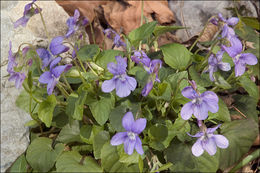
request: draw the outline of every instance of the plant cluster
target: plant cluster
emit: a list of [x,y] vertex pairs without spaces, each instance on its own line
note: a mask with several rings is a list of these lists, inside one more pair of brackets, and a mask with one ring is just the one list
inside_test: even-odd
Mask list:
[[[95,44],[87,44],[85,40],[86,35],[83,31],[73,44],[66,39],[78,32],[79,28],[90,24],[86,18],[80,16],[79,10],[75,10],[74,15],[67,20],[68,32],[63,36],[48,39],[49,47],[40,47],[30,44],[24,43],[19,47],[17,52],[13,53],[10,41],[9,60],[7,70],[10,75],[9,80],[14,81],[16,88],[24,88],[16,102],[18,106],[30,114],[32,120],[26,123],[30,130],[31,143],[25,153],[19,157],[10,169],[14,171],[30,172],[34,171],[47,172],[157,172],[167,170],[176,171],[215,172],[219,169],[223,170],[237,162],[249,149],[254,141],[258,132],[258,120],[256,107],[258,99],[258,90],[254,80],[258,73],[256,51],[258,34],[242,20],[241,16],[224,19],[221,14],[212,18],[208,21],[219,27],[219,31],[210,43],[201,43],[200,48],[196,47],[197,41],[187,49],[184,45],[176,43],[168,44],[158,47],[157,40],[161,34],[183,28],[178,26],[160,26],[155,22],[147,22],[127,35],[120,35],[111,29],[104,30],[105,35],[114,42],[113,47],[121,47],[123,51],[114,49],[104,50]],[[42,9],[37,6],[34,1],[25,6],[23,17],[14,23],[14,27],[24,26],[34,14],[40,14],[43,22]],[[254,48],[246,47],[246,39],[254,43]],[[240,120],[231,121],[231,115],[238,115]],[[233,102],[229,105],[226,98],[232,98]],[[49,31],[44,26],[47,37]],[[70,62],[63,61],[69,57]]]

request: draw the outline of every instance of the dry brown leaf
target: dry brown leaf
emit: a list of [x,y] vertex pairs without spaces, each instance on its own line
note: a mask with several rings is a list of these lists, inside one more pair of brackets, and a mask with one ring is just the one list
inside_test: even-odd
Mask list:
[[83,16],[87,17],[90,22],[92,22],[96,16],[96,14],[95,10],[101,5],[108,3],[110,1],[62,1],[56,0],[57,3],[64,8],[65,11],[71,16],[75,15],[74,14],[75,9],[78,9]]
[[246,41],[245,43],[246,47],[254,49],[256,49],[254,46],[255,43],[253,42]]
[[[59,5],[63,7],[66,12],[71,16],[74,14],[74,10],[78,9],[83,16],[87,17],[92,24],[95,35],[96,44],[97,42],[102,48],[104,39],[103,28],[102,26],[107,26],[112,28],[119,33],[124,32],[122,33],[127,34],[134,29],[139,28],[141,21],[141,15],[142,1],[56,1]],[[143,13],[146,18],[150,21],[156,20],[162,25],[175,23],[174,15],[168,6],[168,2],[166,1],[144,1],[144,6]],[[85,28],[89,36],[90,43],[93,43],[93,40],[90,27],[89,25]],[[104,47],[106,48],[110,47],[109,45]],[[170,36],[169,40],[173,40]]]
[[211,41],[219,29],[217,26],[211,23],[209,23],[207,27],[205,29],[202,35],[199,40],[199,42],[206,42]]
[[[125,34],[127,34],[134,29],[138,28],[140,26],[141,20],[141,15],[142,1],[125,1],[121,2],[115,1],[110,2],[112,3],[108,3],[102,6],[104,10],[104,15],[106,19],[110,26],[118,32],[122,29]],[[149,20],[147,21],[153,21],[153,16],[154,14],[156,20],[161,24],[167,24],[174,23],[175,19],[173,14],[171,10],[169,9],[167,1],[144,1],[143,15]]]
[[253,144],[253,146],[259,146],[260,144],[260,135],[259,133]]
[[166,33],[161,35],[158,39],[158,47],[159,47],[165,44],[174,43],[181,43],[181,40],[177,37],[169,32]]

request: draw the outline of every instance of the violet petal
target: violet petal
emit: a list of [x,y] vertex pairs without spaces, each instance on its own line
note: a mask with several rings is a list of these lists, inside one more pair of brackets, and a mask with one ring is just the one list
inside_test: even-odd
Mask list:
[[133,122],[131,129],[133,129],[131,131],[136,133],[139,134],[145,129],[146,125],[146,119],[144,118],[141,118],[137,119],[137,120]]
[[116,133],[112,138],[110,142],[112,144],[110,145],[116,146],[121,144],[124,143],[125,139],[126,141],[127,136],[127,132],[120,132]]
[[101,87],[102,91],[106,93],[108,93],[114,90],[115,88],[115,80],[113,77],[112,79],[104,81]]
[[127,112],[122,119],[122,125],[126,131],[131,131],[132,130],[132,126],[134,122],[134,118],[132,112]]

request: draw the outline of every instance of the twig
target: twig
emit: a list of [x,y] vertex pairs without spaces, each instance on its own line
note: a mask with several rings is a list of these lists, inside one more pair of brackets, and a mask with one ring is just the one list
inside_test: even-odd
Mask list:
[[185,21],[183,15],[183,9],[184,3],[185,2],[181,1],[180,6],[181,20],[182,24],[185,28],[185,33],[186,31],[187,38],[190,38],[190,34],[189,34],[187,29],[186,26]]
[[245,118],[247,118],[245,114],[244,114],[237,108],[233,105],[231,107],[233,108],[238,112]]

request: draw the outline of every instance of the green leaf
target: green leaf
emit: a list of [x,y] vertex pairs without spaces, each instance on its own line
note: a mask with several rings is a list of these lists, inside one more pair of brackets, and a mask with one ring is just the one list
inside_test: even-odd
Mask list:
[[168,76],[176,72],[175,71],[175,70],[169,67],[166,67],[166,68],[162,66],[159,70],[159,74],[158,74],[160,81],[165,81],[163,80],[167,79]]
[[59,134],[57,138],[57,142],[58,141],[62,142],[66,144],[72,142],[82,142],[81,137],[80,139],[80,135],[79,122],[75,120],[71,124],[67,124],[67,125],[63,127]]
[[90,126],[92,125],[85,125],[81,127],[80,133],[80,137],[82,140],[83,141],[88,144],[93,144],[94,140],[94,138],[99,132],[104,130],[104,128],[100,126],[94,125]]
[[174,172],[216,172],[218,169],[219,163],[218,159],[219,155],[219,150],[214,156],[210,156],[207,152],[202,153],[204,154],[199,157],[196,157],[192,155],[191,149],[192,145],[191,143],[182,143],[175,139],[176,140],[173,140],[170,146],[166,149],[164,153],[165,153],[167,162],[170,162],[174,165],[169,169]]
[[139,69],[141,70],[136,71],[135,77],[137,81],[138,84],[142,87],[144,87],[146,84],[150,76],[144,69]]
[[116,62],[115,56],[123,56],[124,53],[122,51],[116,50],[105,50],[103,51],[98,55],[96,59],[96,63],[100,66],[105,69],[107,68],[107,64],[111,62],[117,63]]
[[176,136],[177,134],[178,139],[183,142],[186,140],[188,136],[187,137],[187,132],[190,132],[190,128],[191,130],[189,122],[184,120],[179,116],[174,122],[172,129],[174,132]]
[[62,144],[56,144],[55,149],[52,148],[52,140],[48,138],[43,137],[39,137],[34,140],[33,141],[28,147],[26,154],[26,158],[32,168],[40,172],[48,172],[54,165],[57,159],[64,149],[64,145]]
[[231,169],[230,172],[238,172],[236,171],[243,167],[249,164],[249,162],[251,162],[256,159],[259,158],[260,151],[259,147],[257,150],[255,150],[244,158],[242,159],[244,160],[240,161],[237,165],[236,163],[236,166]]
[[135,75],[137,71],[143,71],[143,67],[141,66],[135,66],[131,68],[128,72],[129,75]]
[[[184,79],[188,79],[188,72],[186,71],[182,71],[184,72],[180,72],[172,74],[168,76],[167,80],[171,85],[171,87],[173,91],[177,89],[178,86],[179,90],[181,90],[185,87],[189,85],[189,83]],[[179,87],[178,85],[179,82]]]
[[242,156],[248,152],[251,146],[255,140],[257,136],[258,132],[258,125],[254,120],[250,119],[246,119],[244,120],[236,120],[228,123],[224,123],[221,127],[221,132],[229,141],[229,145],[227,149],[221,149],[219,161],[220,161],[220,168],[223,170],[229,167],[238,161]]
[[109,99],[109,97],[102,97],[99,101],[93,102],[95,103],[90,104],[90,109],[92,114],[95,119],[100,125],[104,125],[107,120],[108,120],[109,116],[110,113],[114,105],[114,101],[115,101],[113,97],[111,95]]
[[90,140],[92,130],[92,126],[90,125],[83,125],[80,129],[80,135],[81,139],[85,142],[88,143],[89,138]]
[[239,80],[240,83],[243,88],[247,91],[249,95],[257,100],[258,100],[259,96],[258,88],[256,84],[247,77],[245,76],[241,76]]
[[140,173],[142,173],[143,172],[144,164],[141,156],[139,154],[139,158],[138,163]]
[[242,21],[247,25],[257,30],[260,30],[260,24],[257,18],[253,17],[241,17]]
[[177,134],[176,135],[176,130],[173,125],[172,122],[173,121],[168,120],[164,121],[166,122],[166,125],[168,129],[168,135],[166,139],[162,142],[166,149],[168,146],[169,146],[172,140]]
[[78,94],[74,93],[71,93],[68,98],[67,103],[68,103],[66,107],[66,114],[72,117],[73,117],[75,110],[75,103],[78,99]]
[[157,23],[158,22],[154,21],[149,23],[144,24],[140,27],[134,30],[129,33],[128,38],[129,38],[132,45],[136,47],[139,43],[141,41],[145,39],[151,35],[152,34]]
[[72,150],[75,151],[82,153],[87,153],[85,152],[89,153],[93,152],[93,148],[92,145],[86,144],[84,145],[80,145],[72,146]]
[[101,168],[93,158],[89,156],[85,157],[86,156],[81,156],[78,152],[74,151],[69,151],[64,153],[63,153],[59,158],[56,163],[57,172],[103,172],[102,168]]
[[93,142],[93,146],[95,159],[100,159],[101,157],[101,150],[103,146],[110,138],[110,136],[108,132],[106,131],[102,131],[100,132],[96,135],[95,136]]
[[[183,98],[186,100],[183,96],[182,97],[181,90],[185,87],[189,85],[189,83],[184,79],[188,79],[188,75],[187,71],[182,71],[184,72],[179,72],[168,76],[167,81],[170,83],[173,93],[174,100],[184,99]],[[186,103],[185,100],[184,103]],[[182,103],[181,101],[180,103]]]
[[158,172],[166,170],[170,168],[173,164],[169,162],[170,163],[165,164],[158,169],[154,171],[151,172]]
[[82,120],[83,117],[84,105],[87,95],[87,90],[84,85],[80,85],[82,86],[78,89],[79,95],[75,93],[71,93],[68,99],[68,106],[66,108],[66,113],[74,119],[77,120]]
[[230,122],[231,120],[230,114],[228,109],[224,101],[220,98],[219,99],[219,103],[218,101],[219,109],[217,113],[213,113],[209,112],[208,115],[209,115],[208,117],[209,121],[211,119],[215,119],[226,122]]
[[219,87],[225,89],[230,89],[231,87],[231,85],[220,75],[216,75],[215,74],[216,78],[215,84]]
[[187,68],[191,61],[191,54],[187,49],[186,47],[180,44],[174,43],[170,44],[169,44],[161,46],[160,48],[162,51],[164,56],[164,60],[166,64],[167,64],[171,67],[178,70],[184,70]]
[[57,103],[55,95],[52,95],[48,96],[46,100],[45,100],[41,103],[40,104],[38,112],[38,116],[41,121],[47,126],[45,127],[50,127],[51,123],[52,123],[53,113],[55,107]]
[[191,66],[189,69],[189,73],[192,79],[198,84],[203,87],[208,87],[212,85],[212,83],[209,79],[209,78],[204,75],[203,76],[204,72],[203,74],[199,74],[196,70],[194,66]]
[[[18,107],[28,113],[30,113],[29,110],[30,98],[29,100],[30,96],[24,89],[17,98],[15,103],[17,107]],[[35,113],[38,111],[38,105],[33,99],[32,101],[32,108],[36,106],[35,110],[32,112]]]
[[179,26],[155,26],[155,27],[153,32],[156,37],[167,32],[173,31],[181,29],[185,29],[185,27]]
[[127,165],[120,162],[119,161],[119,156],[117,152],[117,148],[116,147],[111,145],[110,142],[108,142],[104,144],[101,150],[101,163],[102,169],[103,167],[106,172],[139,172],[138,165],[139,164],[132,164],[131,166],[127,166]]
[[124,147],[125,146],[121,145],[117,147],[118,151],[120,158],[119,156],[119,161],[122,163],[126,163],[124,164],[129,165],[134,163],[138,163],[139,161],[139,155],[135,150],[132,155],[128,155],[126,152],[125,154]]
[[96,75],[92,73],[94,72],[87,72],[85,73],[86,72],[82,73],[82,75],[86,80],[88,82],[95,81],[93,80],[97,80],[100,78]]
[[[234,106],[248,118],[255,120],[255,122],[258,122],[258,112],[256,108],[257,106],[257,100],[249,96],[245,95],[237,95],[233,96],[233,98],[235,101],[233,105]],[[235,114],[240,115],[240,114],[237,110],[233,109],[231,113],[231,114]]]
[[66,77],[77,78],[81,77],[80,76],[80,73],[78,69],[76,69],[78,68],[74,66],[70,68],[65,74]]
[[31,89],[32,89],[33,84],[32,73],[33,72],[29,71],[28,74],[27,84],[30,90]]
[[27,172],[27,169],[28,165],[24,154],[23,154],[19,156],[17,160],[13,163],[9,171],[6,172]]
[[160,124],[156,124],[156,125],[150,127],[149,129],[149,133],[153,139],[154,140],[159,141],[163,141],[167,138],[168,134],[168,128],[164,125]]
[[78,89],[79,96],[76,102],[75,103],[75,108],[74,113],[72,117],[77,120],[82,120],[83,117],[84,105],[86,99],[87,93],[87,87],[83,85]]
[[119,106],[113,109],[110,114],[109,117],[110,122],[112,127],[117,131],[124,131],[124,129],[122,125],[122,119],[126,112],[127,107],[125,106],[121,106],[123,105]]
[[79,49],[78,53],[77,51],[77,56],[80,60],[84,62],[85,61],[89,61],[94,59],[95,57],[96,56],[97,56],[100,50],[98,45],[92,44],[88,45],[86,45]]
[[30,120],[23,125],[26,127],[30,127],[38,125],[38,122],[35,120]]
[[160,99],[167,101],[170,101],[171,99],[171,88],[169,83],[167,82],[161,82],[163,83],[159,83],[157,88],[153,88],[153,89],[150,93],[151,98],[153,98],[157,100],[161,100]]
[[67,124],[69,123],[69,118],[67,114],[63,111],[61,112],[56,115],[54,113],[54,116],[52,122],[52,126],[60,128],[62,128]]

